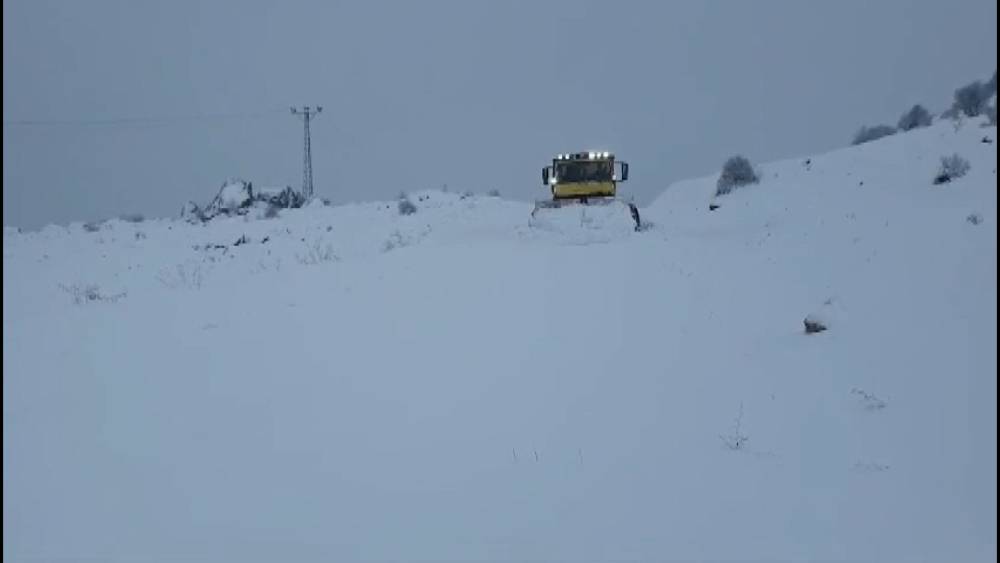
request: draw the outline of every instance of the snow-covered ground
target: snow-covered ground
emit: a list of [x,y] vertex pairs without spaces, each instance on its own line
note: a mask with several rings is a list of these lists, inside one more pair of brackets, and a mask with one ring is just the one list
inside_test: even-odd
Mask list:
[[[497,198],[430,192],[410,194],[418,212],[400,217],[395,201],[286,211],[277,218],[238,217],[195,226],[181,221],[109,222],[97,233],[76,225],[23,234],[5,228],[3,243],[3,560],[240,561],[996,561],[996,249],[996,130],[968,121],[957,131],[950,122],[819,156],[761,165],[761,181],[712,202],[715,177],[677,183],[641,213],[654,227],[641,232],[554,221],[552,229],[528,226],[530,205]],[[967,177],[932,186],[941,157],[958,152],[972,163]],[[807,314],[828,323],[825,333],[803,334]]]

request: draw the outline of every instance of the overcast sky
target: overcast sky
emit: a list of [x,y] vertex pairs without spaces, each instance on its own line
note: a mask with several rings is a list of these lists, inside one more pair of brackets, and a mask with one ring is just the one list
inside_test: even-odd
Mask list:
[[137,212],[152,216],[176,215],[185,201],[207,202],[226,178],[237,175],[260,185],[301,185],[302,125],[288,111],[289,105],[324,105],[312,128],[316,193],[338,202],[389,198],[402,191],[443,187],[480,192],[495,188],[509,198],[545,198],[539,171],[555,153],[595,148],[612,150],[631,164],[631,180],[623,189],[644,204],[675,180],[715,172],[726,157],[739,151],[755,162],[802,155],[846,145],[859,125],[895,121],[908,106],[919,102],[938,112],[946,107],[956,86],[992,75],[997,63],[997,0],[898,1],[892,0],[487,1],[455,0],[316,2],[269,1],[3,0],[3,223],[30,228]]

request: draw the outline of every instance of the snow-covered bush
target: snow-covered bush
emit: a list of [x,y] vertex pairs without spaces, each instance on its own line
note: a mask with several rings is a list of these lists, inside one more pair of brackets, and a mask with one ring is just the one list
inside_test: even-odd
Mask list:
[[272,219],[278,217],[280,208],[276,205],[272,204],[268,204],[268,206],[262,216],[266,219]]
[[500,193],[499,190],[495,189],[490,189],[487,193],[488,196],[493,197],[500,197]]
[[104,221],[92,221],[83,224],[83,229],[88,232],[97,232],[101,230]]
[[100,300],[101,296],[100,289],[96,284],[88,284],[82,285],[78,284],[74,284],[69,286],[61,285],[62,289],[73,297],[74,303],[78,304]]
[[941,158],[941,166],[933,182],[936,185],[947,183],[963,176],[970,170],[970,165],[968,161],[957,154]]
[[863,473],[873,473],[887,471],[890,467],[889,465],[881,463],[862,461],[857,461],[854,466],[854,470]]
[[[305,198],[301,193],[295,191],[289,185],[282,188],[275,188],[267,187],[252,190],[252,198],[254,202],[261,202],[270,206],[274,206],[280,208],[297,208],[301,207],[306,203]],[[322,203],[326,202],[317,198]]]
[[79,305],[99,301],[115,302],[126,296],[125,292],[111,295],[103,293],[98,285],[94,284],[73,284],[68,286],[60,284],[60,288],[71,296],[75,304]]
[[398,211],[400,215],[410,215],[416,213],[417,208],[408,197],[404,194],[402,194],[398,203]]
[[922,127],[926,127],[932,124],[932,117],[930,112],[920,104],[916,104],[901,116],[896,127],[902,131],[908,131]]
[[335,253],[332,244],[317,240],[312,245],[308,247],[305,254],[297,254],[296,259],[300,264],[311,265],[339,260],[339,258]]
[[200,289],[205,279],[205,273],[200,262],[189,261],[182,264],[177,264],[174,270],[165,269],[161,269],[157,276],[158,279],[163,285],[172,289],[182,288],[195,289]]
[[879,139],[896,133],[896,129],[888,125],[877,125],[872,127],[862,126],[856,133],[852,141],[852,145],[858,145]]
[[196,223],[205,221],[206,219],[205,215],[201,207],[192,201],[188,201],[182,208],[180,215],[182,219],[190,223]]
[[119,218],[123,221],[134,223],[140,223],[144,221],[144,215],[139,213],[128,213],[122,214]]
[[757,174],[749,160],[740,155],[736,155],[729,158],[724,164],[717,182],[716,195],[724,195],[741,186],[758,183],[759,179]]
[[858,388],[851,389],[851,394],[855,396],[864,409],[870,411],[880,410],[886,407],[887,403],[873,394]]
[[388,252],[400,247],[406,246],[407,242],[399,231],[397,230],[390,234],[389,238],[383,243],[383,252]]

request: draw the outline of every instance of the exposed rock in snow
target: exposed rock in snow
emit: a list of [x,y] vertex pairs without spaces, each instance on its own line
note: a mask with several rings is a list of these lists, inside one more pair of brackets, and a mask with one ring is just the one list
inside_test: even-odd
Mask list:
[[207,207],[205,212],[209,217],[221,214],[231,214],[236,213],[250,206],[253,200],[253,192],[251,183],[240,179],[231,179],[223,183],[217,195]]
[[805,331],[806,334],[812,334],[826,331],[828,327],[825,320],[821,318],[816,314],[810,314],[804,319]]
[[225,181],[216,196],[205,208],[201,208],[193,202],[186,204],[182,210],[181,217],[191,222],[206,221],[218,216],[247,215],[253,209],[257,207],[260,211],[259,216],[270,218],[274,216],[274,212],[266,212],[270,208],[299,208],[305,203],[305,198],[298,192],[287,186],[282,188],[270,187],[255,191],[252,182],[236,178]]

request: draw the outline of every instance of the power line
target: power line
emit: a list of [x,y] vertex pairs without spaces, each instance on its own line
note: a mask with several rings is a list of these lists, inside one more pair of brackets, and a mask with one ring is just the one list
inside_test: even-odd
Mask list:
[[284,112],[284,110],[275,109],[255,112],[223,113],[209,113],[167,116],[142,116],[120,117],[101,119],[29,119],[3,120],[3,127],[60,126],[102,126],[166,124],[174,123],[239,119],[252,119],[273,116]]

